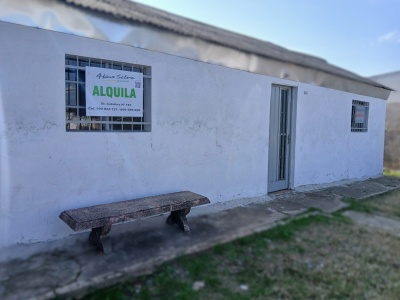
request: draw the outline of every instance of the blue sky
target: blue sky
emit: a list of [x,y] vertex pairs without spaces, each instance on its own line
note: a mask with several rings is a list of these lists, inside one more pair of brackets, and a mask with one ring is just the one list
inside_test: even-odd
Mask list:
[[271,42],[288,49],[310,54],[325,59],[330,63],[363,76],[371,76],[400,70],[400,0],[250,0],[244,1],[230,0],[137,0],[135,1],[162,9],[188,18]]

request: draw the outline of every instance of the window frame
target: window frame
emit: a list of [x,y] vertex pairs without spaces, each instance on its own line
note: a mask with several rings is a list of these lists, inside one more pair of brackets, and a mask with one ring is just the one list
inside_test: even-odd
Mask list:
[[[368,128],[369,108],[369,102],[362,101],[358,100],[352,100],[351,121],[351,132],[368,132]],[[358,110],[359,112],[360,110],[364,110],[363,122],[357,122],[356,115]]]
[[[69,132],[151,132],[151,67],[143,65],[136,64],[82,56],[70,54],[65,54],[65,109],[66,131]],[[90,66],[102,68],[138,72],[143,73],[143,117],[105,116],[86,116],[85,75],[85,66]]]

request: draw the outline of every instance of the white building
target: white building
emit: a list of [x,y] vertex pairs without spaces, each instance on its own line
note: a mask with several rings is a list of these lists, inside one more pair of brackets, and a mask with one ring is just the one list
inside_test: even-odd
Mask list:
[[[190,190],[207,196],[213,203],[248,197],[261,196],[273,191],[309,185],[376,176],[382,173],[386,101],[391,90],[370,80],[331,65],[322,59],[290,51],[275,45],[206,25],[138,4],[120,0],[101,1],[91,0],[56,1],[42,0],[23,1],[3,0],[0,4],[0,115],[1,186],[0,215],[0,247],[56,239],[70,235],[71,231],[58,217],[62,210],[183,190]],[[102,91],[89,87],[89,70],[106,74],[132,75],[138,81],[131,111],[128,105],[122,107],[122,94],[131,96],[130,92],[108,90],[106,81]],[[95,97],[102,94],[108,96],[94,105]],[[102,71],[87,67],[104,67]],[[143,99],[139,94],[143,86]]]

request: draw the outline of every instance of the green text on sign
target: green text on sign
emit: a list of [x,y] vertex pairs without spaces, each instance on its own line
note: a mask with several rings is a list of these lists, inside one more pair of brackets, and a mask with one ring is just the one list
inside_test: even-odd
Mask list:
[[106,96],[110,98],[116,97],[117,98],[121,97],[126,98],[136,98],[136,94],[135,89],[132,88],[128,94],[128,88],[114,87],[108,86],[106,87],[94,85],[93,90],[92,96]]

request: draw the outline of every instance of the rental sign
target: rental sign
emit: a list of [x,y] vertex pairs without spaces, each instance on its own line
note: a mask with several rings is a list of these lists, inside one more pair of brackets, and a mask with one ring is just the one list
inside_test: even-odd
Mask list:
[[120,116],[143,117],[143,73],[92,67],[86,67],[86,116]]
[[358,105],[356,105],[355,108],[355,123],[364,123],[365,121],[365,114],[366,110],[364,106]]

